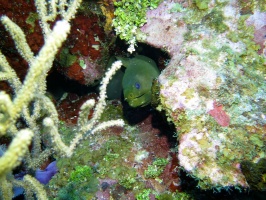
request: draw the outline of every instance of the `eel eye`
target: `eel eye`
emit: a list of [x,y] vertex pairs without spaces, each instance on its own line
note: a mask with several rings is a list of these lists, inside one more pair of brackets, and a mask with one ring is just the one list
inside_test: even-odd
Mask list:
[[137,82],[135,84],[135,88],[138,89],[140,89],[141,85]]

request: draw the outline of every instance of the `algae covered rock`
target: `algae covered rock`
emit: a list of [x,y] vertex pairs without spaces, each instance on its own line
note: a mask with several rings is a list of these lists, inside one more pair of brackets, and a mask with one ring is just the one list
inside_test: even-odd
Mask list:
[[171,60],[168,66],[159,76],[160,94],[161,105],[157,109],[165,110],[169,120],[173,122],[179,135],[178,157],[180,164],[185,170],[199,181],[199,186],[204,189],[215,187],[218,188],[231,186],[250,187],[241,169],[241,164],[244,160],[255,164],[265,157],[266,107],[265,54],[265,50],[265,37],[264,42],[254,39],[259,30],[266,25],[266,22],[257,17],[258,13],[265,13],[265,6],[259,2],[250,5],[248,14],[242,14],[241,4],[237,1],[211,1],[201,9],[196,4],[179,4],[169,1],[163,1],[158,8],[147,13],[147,23],[141,29],[142,33],[141,40],[153,46],[163,49],[169,53]]

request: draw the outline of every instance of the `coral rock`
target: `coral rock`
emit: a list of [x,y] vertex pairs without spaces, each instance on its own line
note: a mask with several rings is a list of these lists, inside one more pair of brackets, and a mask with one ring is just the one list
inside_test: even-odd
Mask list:
[[239,10],[240,4],[236,1],[230,1],[222,5],[213,2],[201,10],[193,5],[175,3],[169,0],[161,3],[158,8],[147,12],[147,22],[141,29],[142,34],[138,37],[141,41],[165,50],[171,57],[169,64],[162,72],[159,77],[161,105],[157,106],[159,110],[165,110],[169,120],[173,122],[179,135],[179,153],[178,157],[180,165],[192,176],[199,180],[199,186],[204,189],[234,186],[249,187],[247,182],[239,167],[241,162],[245,160],[255,163],[266,156],[263,146],[266,144],[265,137],[266,112],[265,105],[266,94],[265,71],[265,56],[257,52],[265,41],[257,38],[266,21],[259,21],[264,14],[253,12],[253,15],[240,15]]

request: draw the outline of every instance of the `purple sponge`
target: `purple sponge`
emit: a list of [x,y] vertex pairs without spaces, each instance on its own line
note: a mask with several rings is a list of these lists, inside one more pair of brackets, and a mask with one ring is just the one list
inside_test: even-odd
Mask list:
[[39,182],[43,184],[47,184],[51,179],[58,171],[58,169],[56,165],[56,161],[51,162],[44,170],[37,169],[35,173],[35,177]]

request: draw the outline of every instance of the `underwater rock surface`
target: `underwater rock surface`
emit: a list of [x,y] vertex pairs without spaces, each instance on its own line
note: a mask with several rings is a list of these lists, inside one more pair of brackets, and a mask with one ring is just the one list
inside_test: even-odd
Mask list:
[[174,123],[179,136],[178,158],[181,166],[192,176],[199,180],[199,186],[203,189],[227,187],[231,186],[248,188],[249,184],[241,171],[241,162],[246,161],[257,163],[260,159],[265,158],[266,115],[265,48],[265,37],[259,37],[266,23],[264,16],[266,12],[265,5],[259,0],[257,4],[251,3],[242,8],[242,4],[238,1],[210,1],[205,5],[182,3],[177,3],[167,0],[160,4],[158,8],[147,12],[147,23],[142,27],[138,39],[155,47],[163,49],[168,52],[171,57],[168,67],[159,75],[161,105],[157,109],[166,111],[169,120]]

